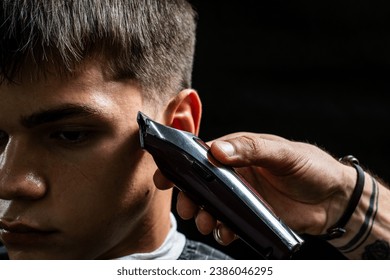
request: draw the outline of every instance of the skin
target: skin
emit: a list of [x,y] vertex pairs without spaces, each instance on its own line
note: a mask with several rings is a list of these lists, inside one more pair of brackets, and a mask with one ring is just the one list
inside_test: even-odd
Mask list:
[[[152,157],[140,148],[136,117],[139,110],[160,122],[167,124],[175,123],[196,134],[200,118],[200,102],[195,92],[186,90],[164,104],[151,104],[143,99],[142,92],[134,81],[113,81],[105,76],[99,64],[92,61],[84,64],[76,74],[62,79],[50,73],[46,78],[32,81],[27,78],[16,84],[2,84],[0,91],[0,239],[6,246],[11,259],[110,259],[137,252],[147,252],[157,249],[163,242],[170,228],[169,218],[171,193],[158,190],[154,186],[152,176],[156,168]],[[191,111],[194,105],[197,119],[194,121]]]

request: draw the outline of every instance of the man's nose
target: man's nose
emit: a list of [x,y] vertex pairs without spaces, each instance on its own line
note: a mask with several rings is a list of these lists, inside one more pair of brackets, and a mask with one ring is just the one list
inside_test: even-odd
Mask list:
[[10,139],[0,155],[0,199],[11,200],[20,199],[35,200],[44,196],[46,192],[46,187],[44,183],[44,179],[38,174],[39,159],[33,149],[29,148],[26,142],[13,139]]

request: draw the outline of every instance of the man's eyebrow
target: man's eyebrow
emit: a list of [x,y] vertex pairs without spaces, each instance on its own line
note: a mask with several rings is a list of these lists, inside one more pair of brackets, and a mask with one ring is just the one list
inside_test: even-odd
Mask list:
[[20,121],[23,126],[27,128],[32,128],[41,125],[54,122],[60,121],[66,119],[74,118],[79,117],[89,117],[103,114],[98,109],[83,105],[73,104],[66,104],[60,106],[48,109],[44,109],[27,116],[22,116]]

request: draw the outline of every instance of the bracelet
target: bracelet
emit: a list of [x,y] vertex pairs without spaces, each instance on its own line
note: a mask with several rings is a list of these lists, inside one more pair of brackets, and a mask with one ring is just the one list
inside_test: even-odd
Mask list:
[[349,202],[345,211],[339,220],[331,227],[327,230],[327,234],[320,235],[319,237],[325,240],[330,240],[341,237],[346,231],[345,226],[351,217],[355,210],[358,204],[360,199],[363,192],[365,177],[363,169],[360,167],[359,162],[354,156],[349,155],[339,159],[339,161],[343,163],[348,164],[355,168],[357,172],[357,181]]

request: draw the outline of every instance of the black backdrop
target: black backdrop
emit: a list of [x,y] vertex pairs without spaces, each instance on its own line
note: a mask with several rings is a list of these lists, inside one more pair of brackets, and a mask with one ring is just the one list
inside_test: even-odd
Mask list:
[[[324,148],[336,156],[354,154],[367,169],[372,170],[386,181],[390,181],[389,165],[388,124],[390,119],[389,102],[386,95],[389,91],[390,49],[390,6],[384,1],[362,0],[300,0],[288,1],[278,0],[266,1],[256,0],[210,1],[192,0],[199,16],[198,37],[193,77],[193,87],[197,89],[203,101],[203,116],[200,135],[206,141],[235,131],[247,131],[277,134],[286,138],[314,143]],[[179,220],[179,228],[195,239],[202,240],[226,251],[234,257],[242,259],[259,258],[244,244],[239,242],[227,248],[219,247],[210,236],[204,237],[197,233],[192,222]],[[305,247],[293,258],[300,259],[338,259],[343,257],[323,242],[308,237]]]

